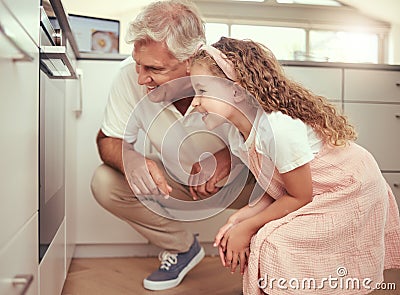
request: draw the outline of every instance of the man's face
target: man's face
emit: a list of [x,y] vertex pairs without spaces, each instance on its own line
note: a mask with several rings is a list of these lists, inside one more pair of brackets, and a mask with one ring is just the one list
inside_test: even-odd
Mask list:
[[188,69],[188,61],[181,62],[171,55],[166,46],[163,42],[157,42],[152,41],[148,42],[136,43],[132,54],[133,58],[136,62],[136,70],[138,74],[138,84],[147,86],[147,92],[151,91],[157,87],[165,83],[175,79],[187,76],[189,74]]

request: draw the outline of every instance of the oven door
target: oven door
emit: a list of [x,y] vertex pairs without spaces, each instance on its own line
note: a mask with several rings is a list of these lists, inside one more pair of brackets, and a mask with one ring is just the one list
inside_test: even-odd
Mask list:
[[[39,261],[42,261],[65,216],[65,119],[66,79],[75,79],[75,72],[69,59],[64,43],[61,30],[57,33],[46,14],[45,10],[41,8],[40,43],[40,79],[39,102],[39,183],[40,187],[39,192]],[[55,20],[54,24],[58,24]]]
[[39,149],[39,177],[40,181],[39,202],[39,260],[41,261],[64,218],[65,214],[65,174],[64,170],[65,166],[65,95],[66,80],[50,79],[45,72],[40,70],[40,103],[39,116],[40,120],[39,129],[39,136],[40,140]]

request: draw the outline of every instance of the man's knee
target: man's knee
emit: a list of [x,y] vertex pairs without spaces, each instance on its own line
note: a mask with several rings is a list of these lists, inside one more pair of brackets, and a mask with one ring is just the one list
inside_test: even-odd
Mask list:
[[98,166],[94,172],[91,182],[91,190],[94,197],[98,203],[104,207],[110,207],[106,204],[110,203],[112,197],[113,191],[116,191],[116,189],[124,180],[122,174],[109,166],[104,164]]

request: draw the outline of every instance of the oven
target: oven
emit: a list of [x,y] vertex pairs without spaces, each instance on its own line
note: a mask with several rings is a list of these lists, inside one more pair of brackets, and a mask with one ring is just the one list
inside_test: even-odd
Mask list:
[[48,2],[42,0],[42,4],[47,4],[41,7],[40,36],[40,65],[39,108],[39,263],[44,257],[46,252],[64,219],[65,213],[65,109],[66,79],[75,78],[75,74],[68,56],[64,42],[62,33],[52,12]]

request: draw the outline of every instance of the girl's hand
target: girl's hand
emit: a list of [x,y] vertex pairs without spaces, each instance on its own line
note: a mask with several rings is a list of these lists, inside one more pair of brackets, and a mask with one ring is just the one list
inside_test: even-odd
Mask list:
[[[240,268],[241,274],[243,274],[246,266],[249,255],[250,243],[252,237],[254,233],[246,224],[246,222],[241,222],[231,227],[224,235],[220,243],[220,248],[222,252],[223,249],[225,263],[223,263],[225,267],[230,267],[231,272],[234,273],[236,270],[238,264],[240,264]],[[221,251],[220,256],[221,258]]]
[[225,234],[229,229],[235,225],[235,223],[228,220],[228,221],[225,225],[220,228],[215,238],[213,246],[216,247],[218,247],[220,244],[221,240]]
[[221,247],[220,243],[222,239],[226,232],[236,224],[236,222],[233,218],[229,218],[226,224],[220,228],[215,238],[213,246],[218,248],[220,259],[223,266],[227,266],[225,264],[225,248]]

